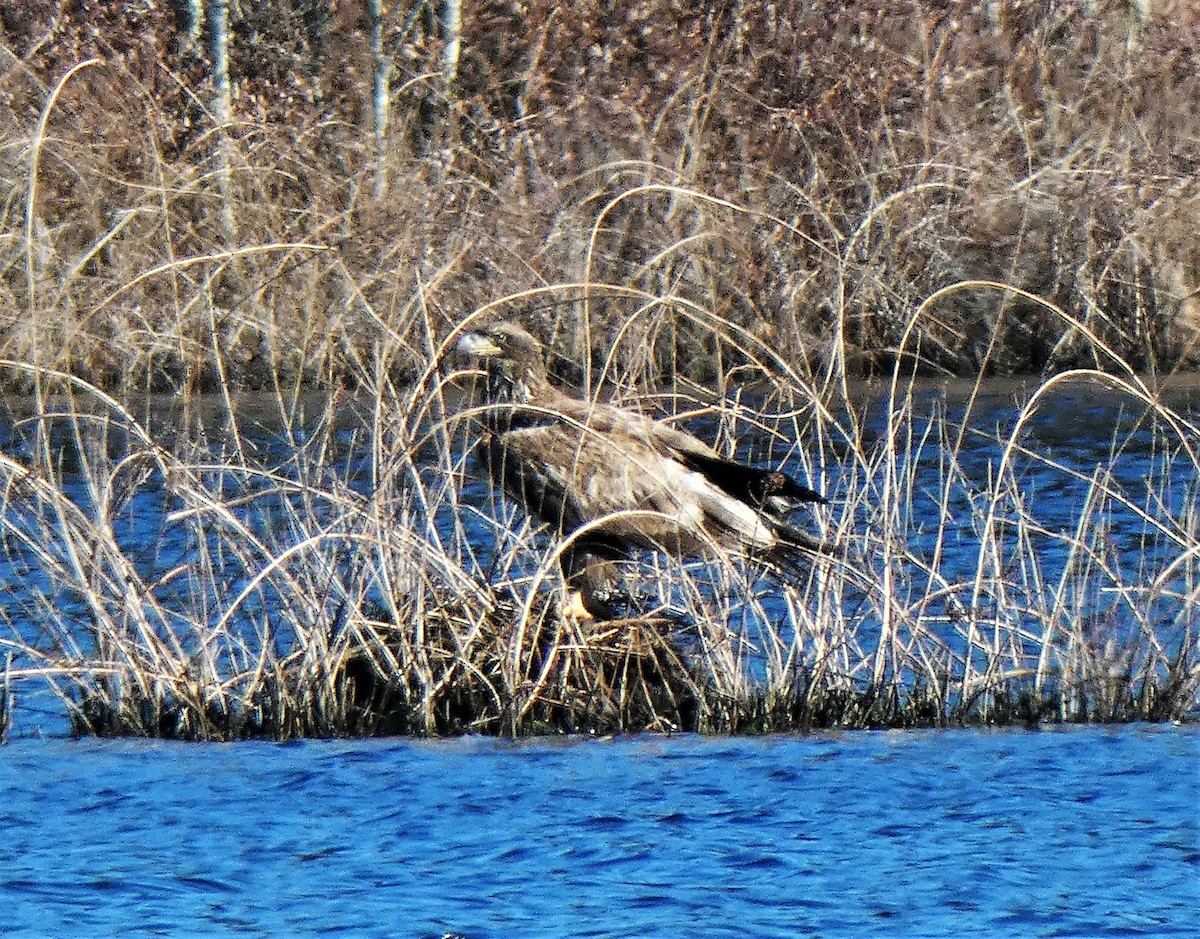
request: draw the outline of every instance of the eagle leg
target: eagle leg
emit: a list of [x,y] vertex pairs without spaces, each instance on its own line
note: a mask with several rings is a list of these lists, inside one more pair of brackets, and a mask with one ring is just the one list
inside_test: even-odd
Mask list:
[[579,622],[588,622],[596,619],[584,599],[581,591],[569,588],[560,610],[561,615],[564,619]]
[[[613,620],[621,616],[616,601],[621,594],[612,586],[616,578],[616,560],[610,547],[588,542],[577,542],[565,551],[560,562],[567,591],[567,600],[564,606],[564,615],[572,615],[577,619]],[[587,613],[586,617],[579,612]]]

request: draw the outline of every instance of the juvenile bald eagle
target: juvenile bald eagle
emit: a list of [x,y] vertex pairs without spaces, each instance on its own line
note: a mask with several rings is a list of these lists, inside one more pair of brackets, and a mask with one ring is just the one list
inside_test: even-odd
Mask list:
[[825,503],[824,497],[781,472],[743,465],[723,458],[697,437],[637,412],[569,396],[550,384],[539,341],[517,324],[501,323],[461,336],[457,350],[479,359],[487,375],[483,457],[493,481],[528,513],[566,537],[593,522],[562,555],[564,579],[583,605],[574,612],[609,619],[613,611],[608,596],[612,562],[628,556],[632,548],[659,550],[680,557],[693,557],[719,550],[763,559],[785,575],[824,550],[820,541],[788,524],[782,514],[799,503]]

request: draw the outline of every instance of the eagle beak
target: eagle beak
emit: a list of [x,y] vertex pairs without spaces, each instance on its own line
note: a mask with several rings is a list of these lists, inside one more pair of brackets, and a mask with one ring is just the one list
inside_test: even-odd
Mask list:
[[455,348],[461,353],[472,356],[482,357],[497,356],[502,352],[501,347],[491,339],[481,333],[467,332],[460,337]]

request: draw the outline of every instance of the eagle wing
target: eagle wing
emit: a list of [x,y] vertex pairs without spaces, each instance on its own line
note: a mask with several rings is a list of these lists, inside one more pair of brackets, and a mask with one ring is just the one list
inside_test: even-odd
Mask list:
[[801,484],[784,473],[731,461],[719,456],[716,451],[691,434],[640,414],[633,414],[606,407],[596,411],[591,424],[609,431],[616,428],[671,456],[690,469],[698,472],[710,482],[732,497],[776,516],[800,503],[827,503],[826,499],[816,491]]
[[491,444],[492,473],[527,510],[568,533],[587,523],[601,520],[596,533],[622,544],[657,549],[683,555],[702,554],[713,545],[744,552],[770,551],[777,543],[774,526],[750,504],[713,481],[704,471],[703,461],[724,463],[700,440],[639,415],[593,404],[583,413],[541,414],[539,424],[516,422],[511,430],[498,434]]

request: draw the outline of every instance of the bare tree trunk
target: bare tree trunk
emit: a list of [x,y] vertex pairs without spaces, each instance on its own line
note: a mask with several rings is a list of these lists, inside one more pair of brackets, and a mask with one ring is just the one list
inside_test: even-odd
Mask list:
[[188,22],[186,32],[186,51],[188,55],[198,55],[202,42],[203,25],[205,16],[203,0],[187,0]]
[[229,0],[211,0],[210,19],[212,26],[212,49],[214,98],[212,106],[217,126],[217,149],[216,153],[218,186],[221,203],[221,218],[222,234],[228,246],[232,246],[236,239],[236,234],[231,191],[231,152],[233,144],[228,132],[232,122],[232,92],[229,68]]
[[387,189],[386,163],[385,159],[390,103],[390,87],[391,61],[383,51],[383,13],[380,0],[368,0],[370,43],[372,62],[372,108],[376,166],[375,173],[375,198],[382,198]]
[[461,48],[462,13],[460,0],[443,0],[442,37],[446,43],[443,55],[443,77],[447,92],[447,96],[456,79]]

